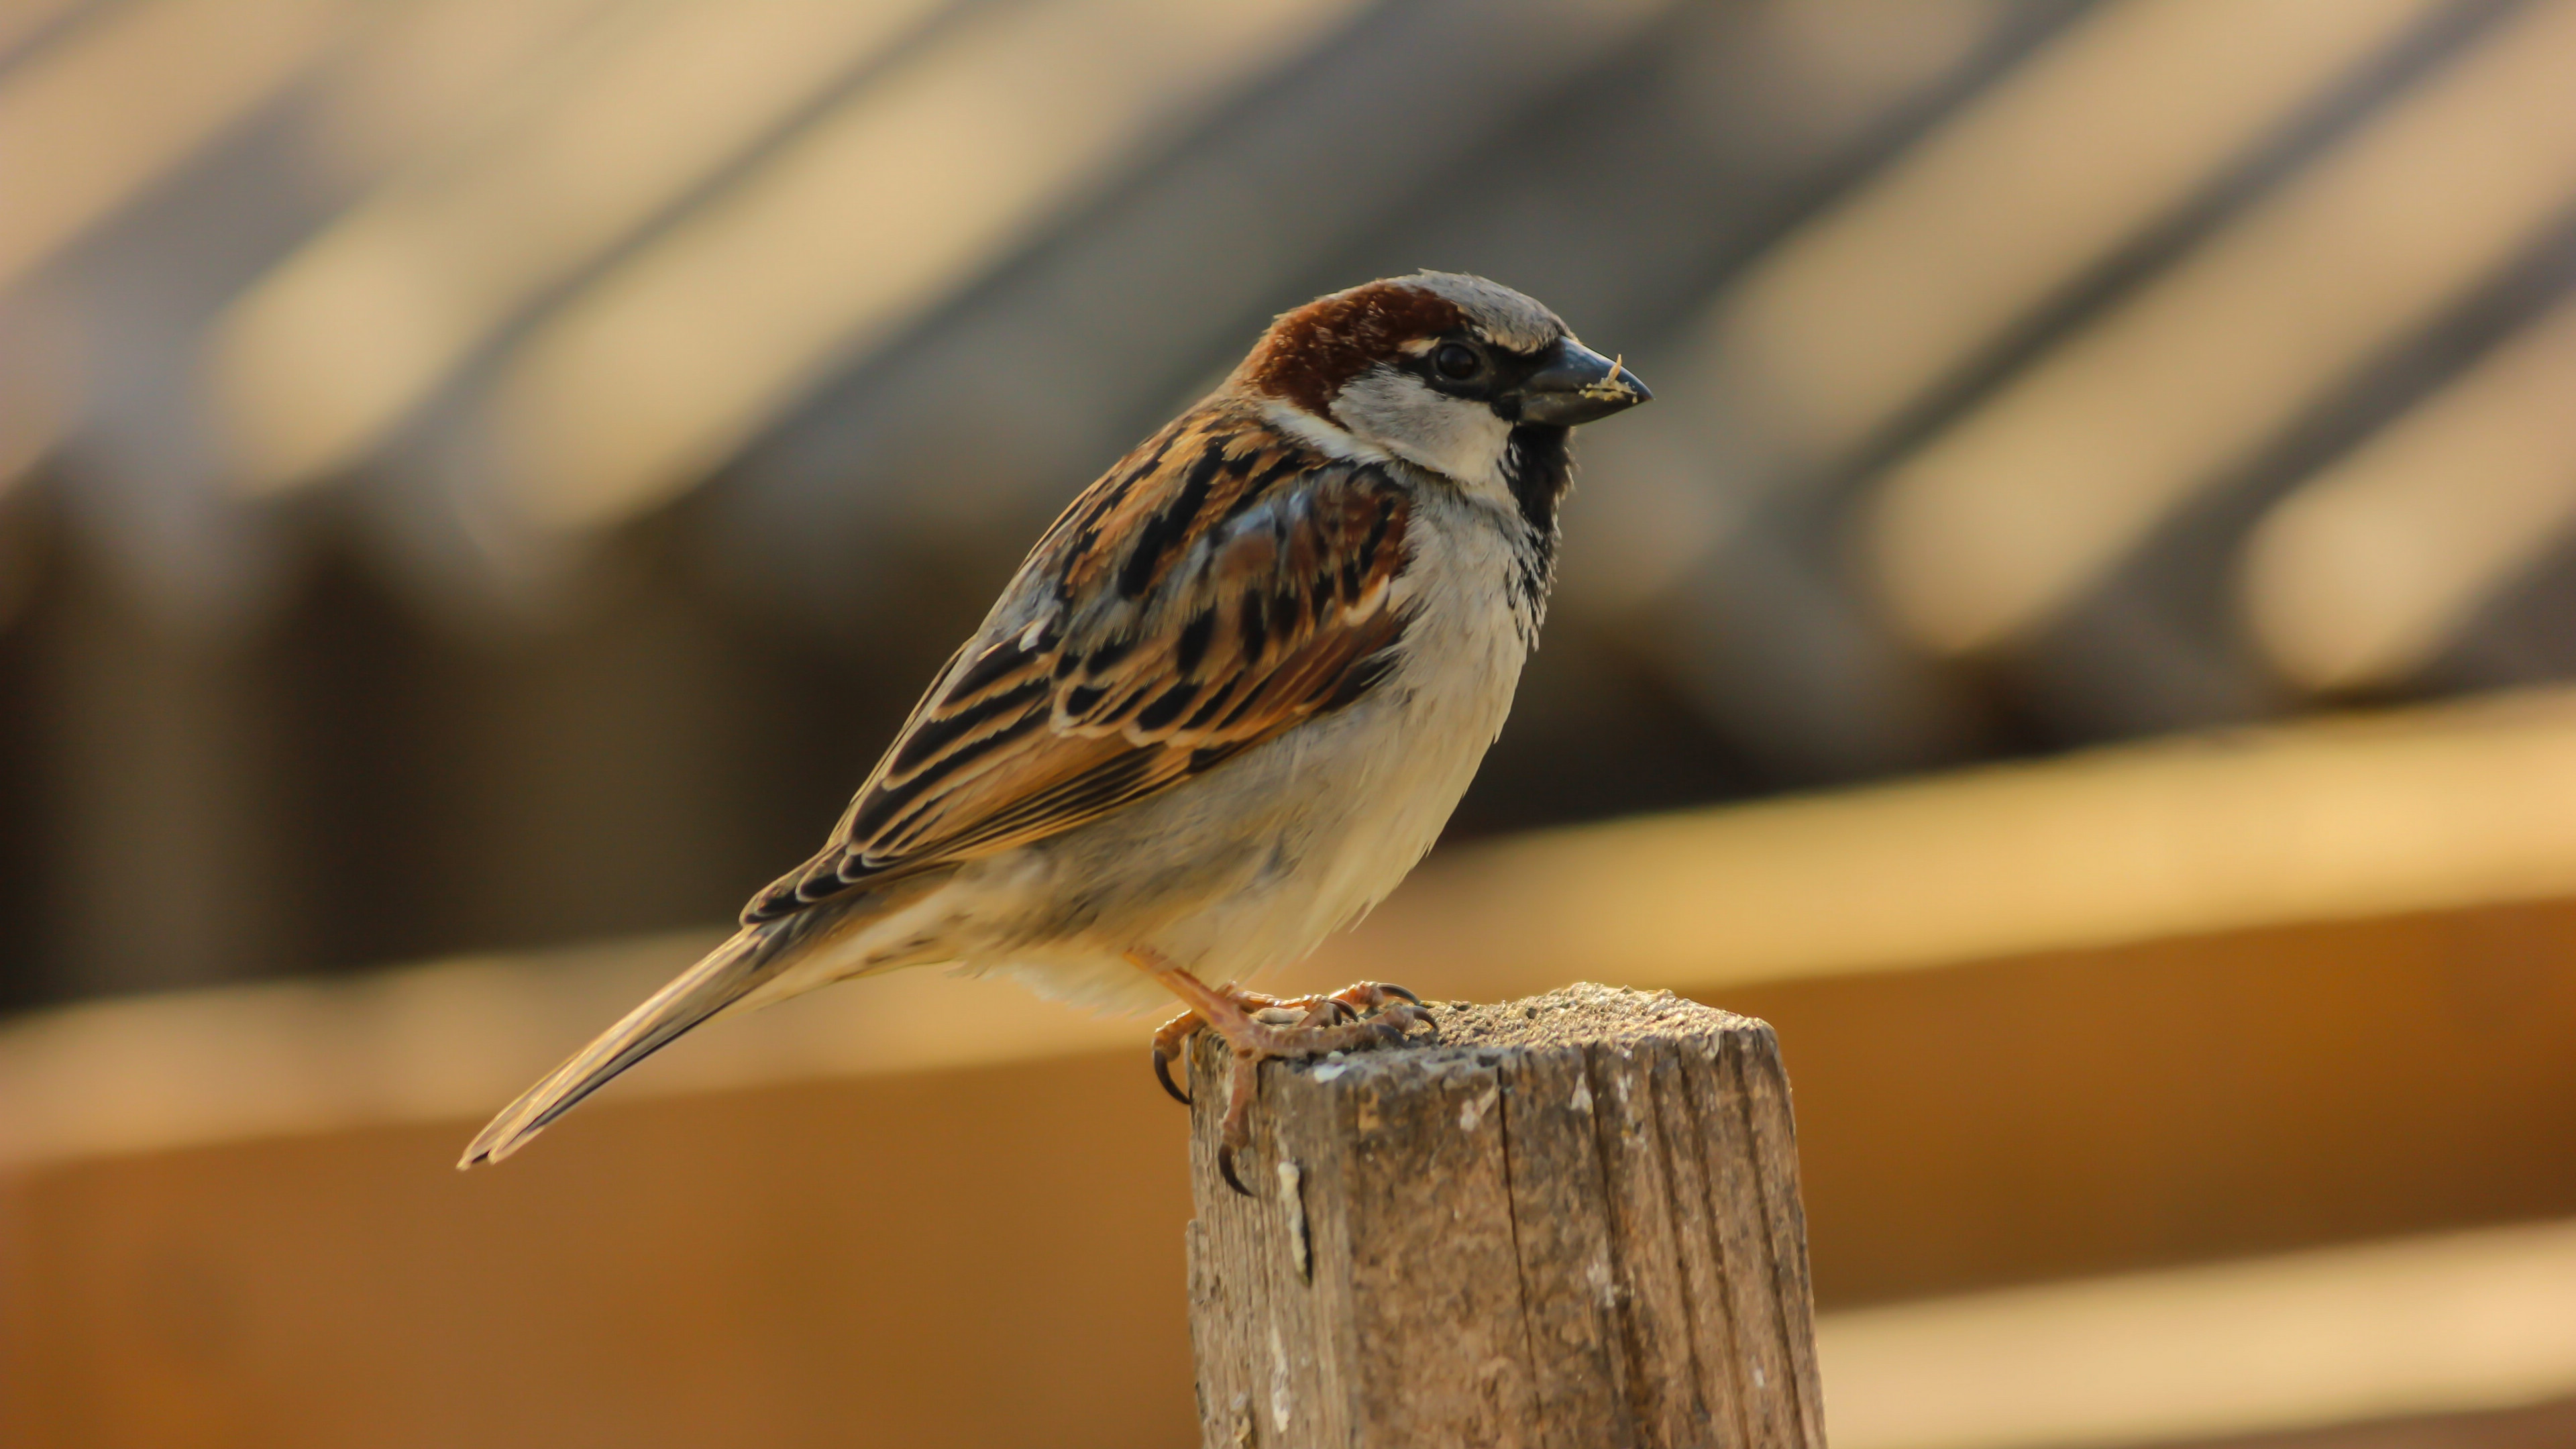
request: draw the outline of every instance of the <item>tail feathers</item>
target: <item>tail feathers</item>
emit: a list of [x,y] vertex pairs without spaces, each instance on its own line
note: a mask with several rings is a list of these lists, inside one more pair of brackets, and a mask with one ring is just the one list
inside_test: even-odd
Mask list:
[[480,1162],[502,1160],[620,1073],[743,998],[777,973],[796,932],[779,930],[783,923],[745,928],[630,1012],[627,1016],[518,1097],[476,1136],[457,1165],[462,1170]]

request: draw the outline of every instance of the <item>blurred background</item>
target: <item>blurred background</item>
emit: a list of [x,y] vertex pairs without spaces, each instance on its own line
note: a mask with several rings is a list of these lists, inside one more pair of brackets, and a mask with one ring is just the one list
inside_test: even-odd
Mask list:
[[2215,1443],[2378,1449],[2576,1443],[2576,697],[2576,174],[2576,2],[2505,0],[0,0],[0,1009],[0,1428],[12,1444],[1190,1443],[1180,1119],[1144,1077],[1141,1031],[945,981],[868,983],[691,1041],[498,1174],[448,1175],[461,1135],[812,849],[924,682],[1059,506],[1121,451],[1216,382],[1273,314],[1323,291],[1424,266],[1484,273],[1536,295],[1654,384],[1658,404],[1585,435],[1556,608],[1510,725],[1422,880],[1308,972],[1491,997],[1587,977],[1678,988],[1776,1021],[1798,1087],[1836,1440],[1849,1449]]

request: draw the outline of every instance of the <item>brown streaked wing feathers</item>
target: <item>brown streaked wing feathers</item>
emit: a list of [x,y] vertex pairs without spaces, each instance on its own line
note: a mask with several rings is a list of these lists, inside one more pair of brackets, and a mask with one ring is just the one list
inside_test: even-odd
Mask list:
[[1075,500],[1033,552],[1006,598],[1042,593],[1055,602],[1034,627],[979,637],[952,659],[849,808],[827,849],[752,900],[745,922],[781,917],[862,884],[998,852],[1062,832],[1188,779],[1304,720],[1349,704],[1374,684],[1404,627],[1391,588],[1406,556],[1404,495],[1379,471],[1329,459],[1236,409],[1213,404],[1178,419]]

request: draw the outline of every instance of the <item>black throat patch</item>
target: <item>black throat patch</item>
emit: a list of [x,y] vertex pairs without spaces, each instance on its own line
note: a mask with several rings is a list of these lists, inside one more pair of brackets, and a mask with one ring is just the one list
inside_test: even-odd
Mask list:
[[1525,423],[1512,429],[1503,467],[1505,481],[1528,528],[1526,537],[1517,554],[1512,582],[1516,615],[1525,647],[1535,648],[1553,578],[1560,533],[1558,518],[1560,503],[1572,484],[1569,428]]
[[1525,521],[1552,546],[1556,535],[1559,505],[1571,485],[1570,428],[1523,423],[1511,431],[1504,464],[1505,481]]

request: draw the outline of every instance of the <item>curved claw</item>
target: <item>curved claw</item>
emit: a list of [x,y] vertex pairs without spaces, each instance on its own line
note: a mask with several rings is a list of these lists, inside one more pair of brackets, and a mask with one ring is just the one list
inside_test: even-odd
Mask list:
[[1234,1163],[1234,1148],[1229,1144],[1220,1144],[1217,1157],[1220,1174],[1226,1183],[1237,1193],[1247,1197],[1255,1196],[1241,1181],[1237,1175]]
[[1170,1073],[1170,1059],[1158,1044],[1151,1052],[1154,1074],[1167,1094],[1184,1106],[1192,1105],[1192,1098],[1176,1085]]
[[1414,992],[1404,987],[1386,983],[1377,983],[1378,989],[1392,995],[1400,997],[1417,1006],[1421,1005],[1421,998]]

